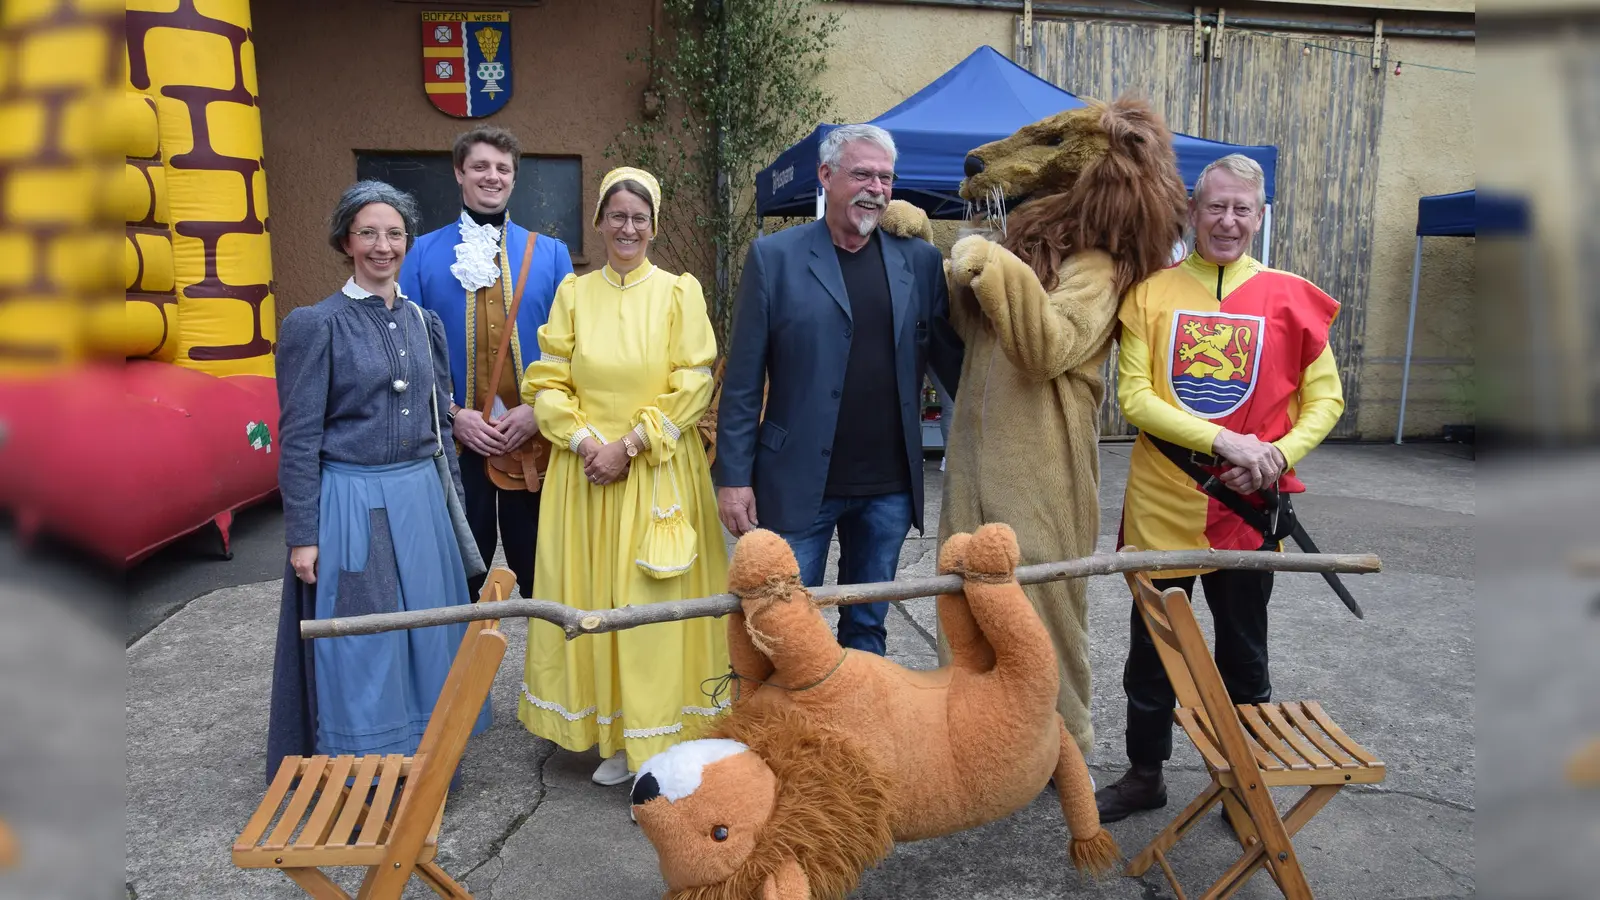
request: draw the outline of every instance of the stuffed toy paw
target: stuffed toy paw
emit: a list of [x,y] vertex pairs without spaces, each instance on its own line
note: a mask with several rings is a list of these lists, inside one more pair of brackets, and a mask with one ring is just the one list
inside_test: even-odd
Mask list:
[[924,210],[904,200],[891,200],[880,218],[879,227],[890,234],[904,238],[919,238],[933,244],[933,234],[930,221]]

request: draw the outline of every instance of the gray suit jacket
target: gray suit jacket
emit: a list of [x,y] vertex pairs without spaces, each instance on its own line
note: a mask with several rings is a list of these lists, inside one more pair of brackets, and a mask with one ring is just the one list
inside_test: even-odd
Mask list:
[[[757,239],[749,248],[740,284],[719,409],[715,480],[719,487],[754,487],[760,527],[792,532],[813,525],[823,500],[853,331],[850,305],[835,249],[825,222],[820,220]],[[922,531],[924,496],[919,400],[928,365],[954,398],[964,350],[948,320],[948,299],[941,255],[935,246],[917,238],[901,238],[879,231],[892,300],[896,375],[902,424],[912,484],[914,525]],[[768,389],[764,419],[761,404],[764,383]]]

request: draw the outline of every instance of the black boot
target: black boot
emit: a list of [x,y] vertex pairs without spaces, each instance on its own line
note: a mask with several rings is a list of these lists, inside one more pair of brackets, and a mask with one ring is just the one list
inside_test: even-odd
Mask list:
[[1135,811],[1156,809],[1166,806],[1167,794],[1161,766],[1146,766],[1134,764],[1120,780],[1096,791],[1095,797],[1101,824],[1120,821]]

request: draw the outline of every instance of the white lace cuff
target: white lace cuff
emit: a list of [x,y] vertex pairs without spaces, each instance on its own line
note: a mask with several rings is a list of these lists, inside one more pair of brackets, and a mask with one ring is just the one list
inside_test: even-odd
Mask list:
[[499,251],[500,235],[499,229],[491,225],[478,225],[464,211],[458,222],[458,228],[462,241],[455,246],[456,261],[451,267],[451,272],[466,290],[473,291],[493,285],[500,277],[500,268],[494,261]]
[[641,424],[633,428],[633,435],[639,442],[643,449],[649,449],[650,445],[650,441],[643,425]]
[[558,356],[550,353],[541,352],[540,359],[541,362],[550,362],[564,364],[570,364],[570,359],[565,357]]
[[578,454],[580,445],[583,441],[590,437],[596,437],[591,427],[586,426],[579,429],[573,436],[569,443],[569,448],[573,454]]
[[689,366],[687,367],[676,367],[680,370],[683,370],[701,374],[707,377],[712,377],[712,369],[708,366]]
[[674,442],[678,441],[681,437],[681,432],[677,425],[670,420],[664,413],[662,416],[663,430],[667,437]]

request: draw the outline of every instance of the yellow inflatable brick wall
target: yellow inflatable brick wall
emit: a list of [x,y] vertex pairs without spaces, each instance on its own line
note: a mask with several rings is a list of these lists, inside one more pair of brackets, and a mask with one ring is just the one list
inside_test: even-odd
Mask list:
[[82,360],[99,346],[116,344],[121,326],[122,299],[117,293],[115,235],[105,229],[115,222],[120,173],[115,164],[114,116],[107,116],[108,88],[115,83],[120,6],[97,0],[46,3],[5,1],[0,19],[0,375],[19,376],[51,372]]
[[155,101],[141,92],[128,90],[123,97],[127,125],[126,199],[124,251],[124,277],[128,303],[123,356],[172,362],[177,356],[179,339],[177,323],[178,308],[165,172],[160,156],[160,139]]
[[216,375],[272,375],[276,322],[272,285],[261,124],[248,0],[214,0],[193,4],[167,0],[128,0],[126,15],[128,80],[127,117],[137,125],[126,130],[124,280],[127,293],[126,355],[158,358]]

